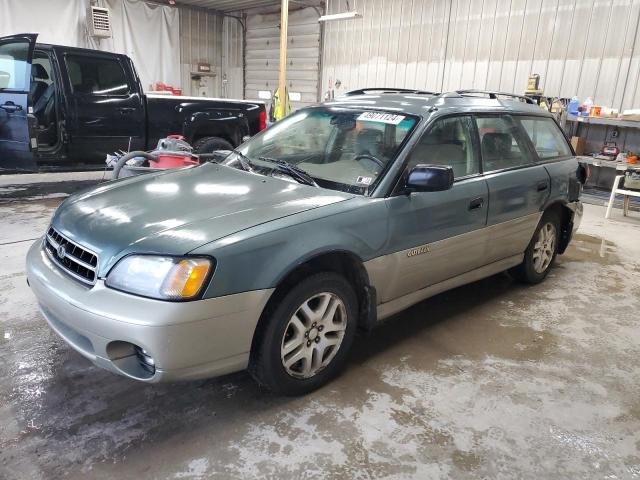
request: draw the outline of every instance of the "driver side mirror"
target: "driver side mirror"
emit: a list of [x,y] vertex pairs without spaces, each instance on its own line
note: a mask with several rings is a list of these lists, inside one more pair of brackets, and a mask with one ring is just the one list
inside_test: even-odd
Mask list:
[[406,193],[419,192],[429,192],[442,191],[450,189],[454,182],[454,174],[451,166],[428,165],[420,164],[412,168],[408,174],[405,186]]

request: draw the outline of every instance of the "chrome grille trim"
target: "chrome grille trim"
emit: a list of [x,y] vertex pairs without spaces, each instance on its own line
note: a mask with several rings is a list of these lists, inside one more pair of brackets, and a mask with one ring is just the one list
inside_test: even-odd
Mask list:
[[[66,273],[75,279],[87,285],[93,286],[97,280],[98,257],[96,253],[72,241],[50,226],[48,229],[43,242],[43,248],[50,260]],[[65,248],[64,256],[61,260],[57,253],[60,246]]]

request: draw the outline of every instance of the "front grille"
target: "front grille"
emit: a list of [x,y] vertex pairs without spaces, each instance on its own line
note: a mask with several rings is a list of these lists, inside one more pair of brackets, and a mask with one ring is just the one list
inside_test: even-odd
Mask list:
[[95,285],[97,278],[97,274],[98,258],[96,254],[68,239],[55,230],[53,227],[49,227],[44,242],[44,249],[50,259],[68,274],[77,280],[89,285]]

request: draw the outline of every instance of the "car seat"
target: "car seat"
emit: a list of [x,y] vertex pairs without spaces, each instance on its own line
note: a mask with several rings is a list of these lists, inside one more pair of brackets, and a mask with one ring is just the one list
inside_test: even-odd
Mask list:
[[466,154],[461,146],[453,143],[421,143],[416,148],[412,154],[409,164],[411,168],[419,164],[451,166],[454,172],[454,177],[461,177],[468,174]]
[[50,84],[45,91],[40,97],[34,106],[34,114],[38,121],[39,130],[37,137],[39,145],[54,145],[57,140],[56,113],[55,108],[55,88],[54,84]]
[[381,149],[383,142],[383,132],[376,129],[367,128],[358,132],[355,143],[355,155],[369,155],[377,158],[381,160],[384,160]]
[[48,80],[49,77],[44,67],[40,64],[33,64],[31,70],[31,75],[32,79],[30,87],[30,94],[32,101],[33,106],[47,89],[48,85],[44,80]]
[[455,125],[442,124],[437,126],[426,135],[415,149],[411,156],[409,164],[412,167],[418,164],[425,164],[451,166],[453,169],[455,178],[460,177],[468,174],[467,156],[456,133]]
[[486,171],[498,170],[511,166],[510,156],[512,158],[512,135],[508,133],[498,133],[493,132],[485,134],[482,138],[481,147],[485,172]]

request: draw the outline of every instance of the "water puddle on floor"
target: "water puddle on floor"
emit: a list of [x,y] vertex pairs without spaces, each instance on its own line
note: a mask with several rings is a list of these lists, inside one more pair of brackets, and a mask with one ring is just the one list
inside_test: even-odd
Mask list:
[[92,179],[90,180],[82,180],[50,182],[45,182],[29,184],[25,184],[5,185],[0,188],[0,202],[8,201],[25,200],[47,198],[65,197],[71,194],[86,188],[95,186],[103,180]]
[[[611,241],[604,238],[583,234],[576,234],[572,239],[570,244],[564,257],[572,261],[591,261],[602,264],[616,264],[620,262],[617,252],[617,246]],[[559,259],[562,260],[564,256],[560,256]]]
[[366,362],[370,365],[393,363],[399,357],[406,357],[405,363],[411,367],[445,375],[457,373],[441,361],[459,357],[475,360],[494,357],[517,361],[536,361],[553,354],[557,347],[557,340],[550,332],[538,330],[519,320],[523,313],[542,298],[550,285],[541,285],[535,295],[526,287],[501,274],[438,295],[416,305],[381,325],[362,341],[356,344],[354,356],[356,363]]

